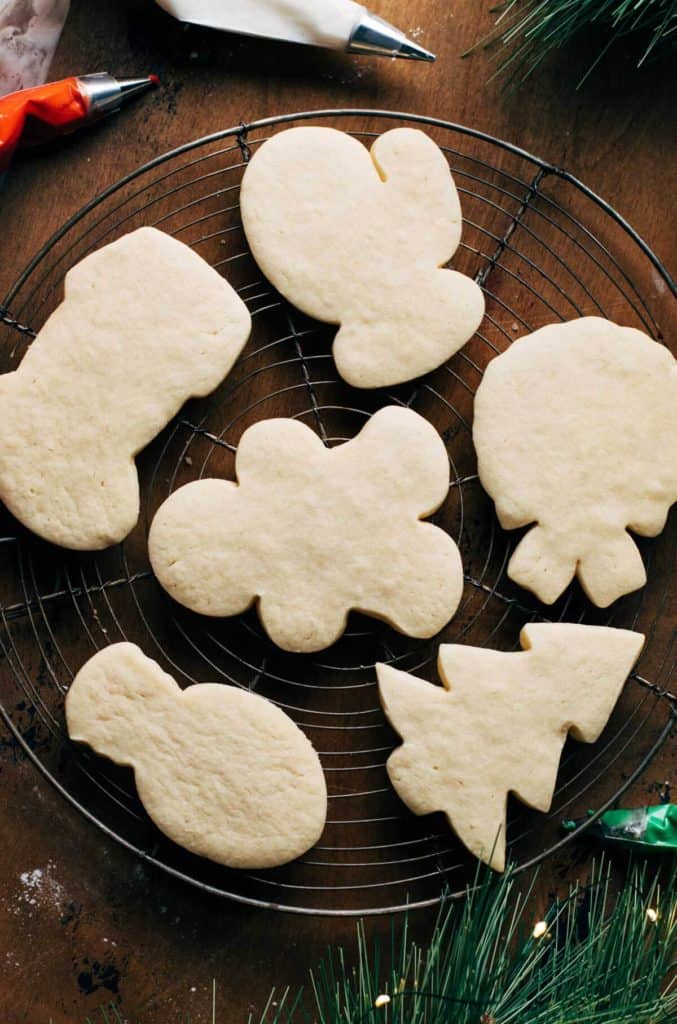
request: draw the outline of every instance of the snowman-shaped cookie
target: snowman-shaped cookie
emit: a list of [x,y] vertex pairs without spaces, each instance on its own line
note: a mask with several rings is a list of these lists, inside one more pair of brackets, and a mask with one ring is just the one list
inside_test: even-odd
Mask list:
[[318,841],[325,824],[327,804],[326,786],[319,759],[309,740],[286,714],[262,697],[239,688],[216,684],[199,684],[182,691],[173,678],[132,643],[118,643],[95,654],[76,675],[66,698],[66,716],[69,735],[119,764],[133,766],[139,796],[152,820],[170,839],[197,854],[230,867],[257,869],[283,864],[301,855]]

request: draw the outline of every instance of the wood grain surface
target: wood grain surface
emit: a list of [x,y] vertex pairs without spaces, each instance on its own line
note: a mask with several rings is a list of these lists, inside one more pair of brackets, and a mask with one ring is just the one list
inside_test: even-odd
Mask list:
[[[509,140],[573,173],[618,208],[669,266],[675,258],[674,209],[676,143],[669,68],[657,65],[635,74],[629,52],[615,52],[579,92],[575,87],[599,40],[591,39],[551,62],[518,91],[507,93],[491,78],[492,52],[480,51],[463,60],[459,55],[489,32],[491,4],[469,0],[383,0],[372,7],[439,55],[433,66],[363,59],[223,36],[177,25],[148,0],[75,0],[53,68],[53,77],[106,69],[121,76],[158,72],[163,87],[110,121],[48,153],[18,159],[0,196],[0,296],[4,295],[31,255],[70,214],[103,188],[143,162],[185,141],[230,125],[283,112],[334,107],[368,107],[417,112],[469,125]],[[302,983],[330,941],[354,947],[355,921],[300,918],[249,909],[210,898],[149,870],[81,818],[36,772],[6,736],[0,731],[0,1017],[3,1024],[78,1024],[109,998],[118,1000],[124,1019],[135,1024],[169,1024],[209,1020],[212,978],[216,979],[218,1019],[227,1024],[244,1021],[248,1010],[260,1011],[271,988]],[[539,901],[586,869],[588,847],[569,848],[543,866],[539,884]],[[674,764],[674,745],[664,749],[628,795],[629,804],[650,801]],[[675,315],[658,274],[651,297],[667,330]],[[424,938],[435,912],[415,915],[414,931]],[[389,934],[389,920],[369,921],[368,935]],[[623,756],[633,765],[632,747]]]

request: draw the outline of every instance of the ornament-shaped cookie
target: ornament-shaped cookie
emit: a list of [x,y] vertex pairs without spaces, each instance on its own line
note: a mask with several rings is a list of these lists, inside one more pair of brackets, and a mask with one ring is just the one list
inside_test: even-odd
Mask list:
[[600,608],[645,584],[646,574],[639,551],[625,528],[650,538],[663,530],[670,505],[677,499],[677,363],[666,348],[635,329],[622,327],[600,318],[589,317],[545,327],[517,341],[489,364],[476,394],[473,432],[481,484],[494,500],[500,524],[508,530],[536,523],[518,545],[508,565],[508,575],[548,604],[555,602],[576,573],[588,597]]
[[206,478],[179,488],[158,510],[149,532],[149,556],[157,579],[175,600],[196,612],[211,616],[231,616],[245,611],[256,599],[262,625],[276,644],[287,651],[310,652],[326,648],[342,635],[351,608],[384,619],[409,636],[430,638],[448,622],[459,605],[463,583],[461,558],[453,539],[439,527],[419,521],[439,508],[449,491],[449,462],[442,438],[426,420],[407,408],[389,406],[375,413],[355,438],[329,450],[309,427],[294,419],[271,419],[254,424],[242,435],[236,457],[237,482]]
[[369,151],[356,138],[331,128],[307,126],[286,130],[269,139],[256,151],[243,177],[240,199],[243,224],[254,259],[277,290],[302,311],[319,320],[341,325],[332,348],[338,372],[349,384],[363,388],[385,387],[415,378],[441,365],[473,336],[485,313],[481,288],[467,276],[442,268],[454,254],[460,242],[462,221],[459,199],[444,153],[424,132],[407,128],[394,129],[376,138]]
[[87,256],[66,274],[64,299],[47,321],[15,371],[0,377],[0,499],[27,528],[54,544],[78,550],[98,550],[123,540],[136,524],[139,512],[139,483],[134,459],[190,397],[204,396],[217,387],[230,370],[249,335],[251,320],[247,309],[230,285],[188,246],[153,228],[141,228]]
[[102,650],[90,659],[75,677],[66,698],[66,717],[69,736],[119,764],[133,767],[139,797],[153,821],[170,839],[194,853],[233,868],[266,869],[295,859],[316,843],[324,828],[327,805],[326,785],[319,759],[309,740],[286,714],[262,697],[239,688],[216,684],[194,685],[182,691],[174,680],[132,643],[118,643]]
[[561,753],[568,731],[575,739],[592,743],[599,737],[643,645],[643,635],[626,630],[565,623],[525,625],[519,636],[523,652],[507,653],[461,645],[440,645],[438,667],[444,689],[386,665],[377,665],[380,696],[388,720],[405,742],[388,758],[387,769],[392,784],[404,803],[417,815],[443,811],[463,844],[476,856],[501,872],[505,865],[506,802],[509,791],[533,808],[546,812],[551,805]]

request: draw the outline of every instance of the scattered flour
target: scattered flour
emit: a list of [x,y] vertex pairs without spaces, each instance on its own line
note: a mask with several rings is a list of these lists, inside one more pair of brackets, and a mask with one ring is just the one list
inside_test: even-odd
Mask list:
[[20,879],[25,889],[29,889],[33,890],[42,888],[44,875],[42,869],[35,869],[31,872],[25,872],[20,875]]
[[55,863],[50,860],[45,868],[37,868],[21,873],[19,877],[21,888],[17,898],[14,910],[15,914],[21,913],[26,907],[47,906],[60,909],[64,899],[64,890],[60,882],[54,877]]

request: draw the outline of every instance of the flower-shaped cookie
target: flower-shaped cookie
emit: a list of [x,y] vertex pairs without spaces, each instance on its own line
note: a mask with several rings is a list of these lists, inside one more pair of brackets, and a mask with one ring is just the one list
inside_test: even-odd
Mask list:
[[481,483],[495,502],[500,525],[510,530],[536,523],[518,545],[507,568],[510,577],[549,604],[556,600],[576,574],[589,598],[601,608],[645,584],[646,575],[640,554],[626,527],[643,536],[655,536],[663,529],[669,507],[677,497],[677,363],[668,350],[636,329],[621,327],[603,319],[590,317],[545,327],[513,343],[509,349],[490,363],[476,395],[473,434]]
[[424,132],[407,128],[394,129],[377,138],[369,151],[352,136],[331,128],[307,126],[285,130],[264,143],[255,153],[243,177],[240,200],[243,223],[251,251],[265,275],[290,302],[318,320],[341,325],[332,348],[338,371],[349,384],[365,388],[387,386],[415,378],[441,365],[473,336],[485,313],[481,288],[467,276],[441,267],[453,256],[460,242],[462,222],[459,198],[444,154]]
[[232,616],[245,610],[257,599],[260,619],[273,641],[287,651],[310,652],[326,648],[342,634],[351,608],[386,620],[403,633],[422,638],[433,636],[449,621],[459,604],[463,581],[461,559],[453,539],[437,526],[419,521],[442,505],[449,487],[449,465],[445,447],[435,428],[410,409],[390,406],[377,411],[354,439],[329,450],[310,428],[293,419],[272,419],[256,423],[242,435],[236,458],[237,483],[208,478],[181,487],[159,508],[151,527],[148,546],[152,566],[162,586],[181,604],[208,616]]
[[153,228],[141,228],[87,256],[66,274],[64,300],[49,318],[15,372],[0,377],[0,498],[19,521],[47,540],[71,549],[97,550],[123,540],[136,524],[139,510],[139,486],[134,457],[164,427],[189,397],[208,395],[228,373],[249,335],[251,321],[248,311],[231,286],[188,246]]

